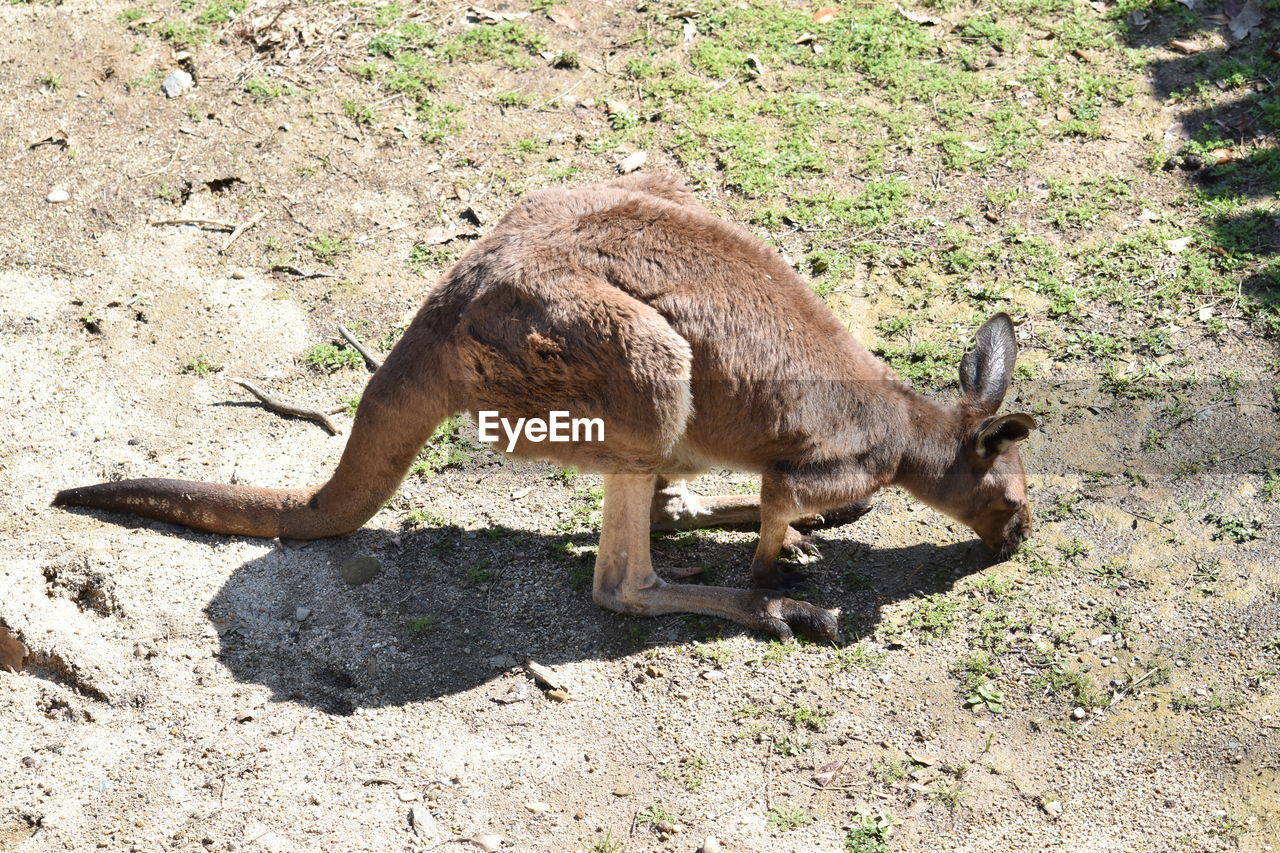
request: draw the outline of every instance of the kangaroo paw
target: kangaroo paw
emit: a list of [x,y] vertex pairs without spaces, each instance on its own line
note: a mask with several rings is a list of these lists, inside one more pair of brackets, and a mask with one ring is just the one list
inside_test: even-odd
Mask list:
[[814,639],[823,639],[838,643],[840,639],[838,624],[839,610],[827,609],[772,593],[761,592],[756,594],[753,610],[757,623],[754,627],[774,634],[784,641],[792,640],[796,633]]
[[820,550],[812,538],[801,533],[793,527],[788,527],[787,532],[781,550],[781,554],[795,558],[800,563],[812,562],[821,556]]

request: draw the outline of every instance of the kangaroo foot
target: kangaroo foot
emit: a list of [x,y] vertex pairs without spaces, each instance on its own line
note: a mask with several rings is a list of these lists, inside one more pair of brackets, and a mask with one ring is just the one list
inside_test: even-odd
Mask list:
[[784,641],[793,639],[795,633],[813,639],[824,639],[839,643],[840,637],[838,624],[839,610],[818,607],[807,602],[784,597],[770,592],[756,591],[752,610],[759,623],[754,627],[774,634]]

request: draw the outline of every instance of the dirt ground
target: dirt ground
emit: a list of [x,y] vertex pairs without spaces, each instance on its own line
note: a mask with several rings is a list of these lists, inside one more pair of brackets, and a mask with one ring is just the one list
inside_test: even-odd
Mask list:
[[[784,644],[705,617],[630,619],[595,608],[588,587],[600,496],[596,477],[498,456],[461,434],[440,436],[397,498],[355,535],[307,544],[219,536],[106,514],[49,507],[57,489],[119,477],[158,476],[288,487],[323,482],[343,449],[344,434],[266,411],[228,377],[248,377],[292,400],[325,408],[353,399],[369,375],[358,361],[329,372],[308,363],[345,322],[377,348],[392,340],[445,265],[526,189],[613,177],[628,154],[647,150],[646,168],[680,171],[715,212],[746,221],[766,205],[729,186],[732,159],[685,162],[667,136],[609,137],[626,123],[605,101],[630,91],[617,69],[657,39],[677,61],[707,38],[676,5],[576,3],[577,29],[559,6],[407,4],[409,16],[451,36],[513,20],[545,36],[547,45],[446,63],[437,91],[459,110],[401,116],[405,91],[385,95],[359,69],[386,4],[256,5],[225,22],[200,4],[67,2],[0,5],[0,367],[9,380],[0,385],[0,622],[30,649],[21,673],[0,673],[0,850],[349,851],[697,851],[711,837],[726,851],[1262,851],[1280,848],[1280,582],[1277,577],[1275,340],[1228,296],[1174,317],[1175,355],[1132,359],[1170,368],[1159,392],[1184,408],[1104,382],[1102,357],[1063,358],[1048,344],[1071,330],[1040,292],[1017,291],[1027,364],[1008,406],[1034,411],[1044,425],[1024,451],[1039,518],[1033,548],[996,565],[968,531],[893,491],[855,524],[822,531],[809,597],[842,610],[848,646]],[[959,345],[976,327],[945,289],[920,307],[921,219],[952,216],[986,241],[998,228],[977,214],[989,176],[965,170],[940,183],[912,142],[892,150],[921,189],[884,240],[903,253],[860,261],[828,300],[868,345],[901,313]],[[1147,203],[1195,230],[1181,174],[1140,170],[1152,142],[1185,115],[1135,63],[1136,94],[1104,112],[1097,139],[1049,142],[1000,175],[1041,212],[1048,180],[1139,172],[1142,189],[1095,227],[1121,235]],[[655,536],[655,564],[729,585],[746,585],[750,530]],[[847,189],[871,141],[825,138],[841,167],[812,181]],[[807,251],[805,227],[753,224],[794,258]],[[186,43],[159,28],[208,12],[212,37]],[[276,41],[235,34],[264,9],[283,9]],[[751,489],[747,475],[713,471],[695,485],[703,494]],[[155,220],[254,221],[228,249],[226,230]],[[172,100],[159,91],[162,79],[185,65],[196,86]],[[342,566],[357,555],[377,558],[377,576],[353,585]],[[1026,214],[1025,227],[1057,246],[1081,239]],[[533,682],[523,666],[530,659],[556,670],[563,693]],[[1084,314],[1089,329],[1125,319],[1113,304]],[[1209,335],[1195,313],[1226,324]]]

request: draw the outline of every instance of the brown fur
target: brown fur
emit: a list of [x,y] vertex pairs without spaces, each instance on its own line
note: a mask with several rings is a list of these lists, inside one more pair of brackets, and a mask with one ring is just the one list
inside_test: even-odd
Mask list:
[[[775,561],[780,548],[796,541],[791,521],[861,500],[891,483],[971,526],[992,549],[1009,550],[1030,532],[1024,476],[1016,445],[1035,425],[1025,414],[994,417],[1008,386],[1016,346],[1009,317],[999,314],[984,326],[960,370],[965,396],[956,407],[941,406],[915,393],[856,341],[779,255],[752,235],[705,212],[673,177],[636,175],[606,183],[534,193],[523,200],[445,275],[365,391],[339,469],[318,489],[277,490],[165,480],[124,481],[61,491],[54,503],[120,510],[222,533],[310,538],[342,534],[361,526],[394,493],[418,450],[441,420],[455,413],[497,409],[505,418],[544,417],[553,409],[605,420],[604,442],[519,443],[513,452],[605,473],[605,506],[594,598],[604,606],[633,613],[703,612],[790,637],[791,627],[835,637],[837,614],[767,592],[665,584],[651,571],[647,536],[652,525],[691,526],[761,519],[760,541],[753,564],[754,585],[771,588],[783,580]],[[696,498],[679,481],[712,465],[762,473],[760,498]]]

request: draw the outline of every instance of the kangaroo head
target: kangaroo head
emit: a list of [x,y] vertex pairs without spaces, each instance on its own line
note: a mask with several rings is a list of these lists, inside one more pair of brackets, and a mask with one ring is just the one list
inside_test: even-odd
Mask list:
[[996,415],[1008,389],[1015,362],[1017,346],[1013,325],[1007,313],[994,315],[978,330],[975,347],[964,355],[960,365],[960,382],[963,395],[958,408],[959,446],[930,503],[972,528],[990,549],[1004,557],[1017,548],[1031,533],[1031,515],[1026,493],[1026,478],[1017,445],[1037,427],[1034,418],[1022,413]]

